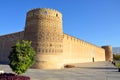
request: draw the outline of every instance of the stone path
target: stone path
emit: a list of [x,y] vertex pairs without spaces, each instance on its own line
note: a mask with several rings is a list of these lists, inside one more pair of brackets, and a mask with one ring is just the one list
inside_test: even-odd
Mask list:
[[[32,69],[28,69],[28,71],[24,74],[22,75],[30,76],[31,78],[31,80],[120,80],[120,72],[118,72],[117,68],[113,66],[110,62],[96,62],[94,63],[88,63],[82,64],[84,63],[78,64],[74,64],[78,67],[77,68],[73,68],[58,70],[46,70]],[[0,70],[4,70],[6,72],[12,72],[8,65],[0,65]]]

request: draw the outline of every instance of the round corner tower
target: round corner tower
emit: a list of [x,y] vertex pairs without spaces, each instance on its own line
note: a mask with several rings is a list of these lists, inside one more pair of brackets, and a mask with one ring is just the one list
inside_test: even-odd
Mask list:
[[62,22],[62,14],[59,12],[55,10],[44,8],[37,8],[39,9],[35,9],[28,11],[26,18],[26,22],[25,26],[24,37],[25,40],[29,40],[32,41],[32,45],[34,48],[36,52],[36,61],[34,65],[33,66],[34,68],[47,69],[53,69],[57,68],[55,69],[61,68],[62,64],[58,61],[62,59],[61,58],[60,56],[63,52],[63,39]]
[[113,57],[112,50],[112,46],[102,46],[102,47],[105,51],[105,60],[108,61],[113,61]]

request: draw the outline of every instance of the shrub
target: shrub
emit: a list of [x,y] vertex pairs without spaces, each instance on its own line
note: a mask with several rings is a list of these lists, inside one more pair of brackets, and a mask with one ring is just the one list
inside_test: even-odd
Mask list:
[[116,62],[115,64],[117,68],[120,68],[120,62]]
[[113,59],[116,60],[120,60],[120,55],[118,54],[113,54]]
[[72,65],[65,65],[64,68],[74,68],[76,66]]
[[15,46],[12,47],[12,50],[8,58],[9,58],[10,62],[9,64],[12,69],[12,72],[13,70],[16,74],[20,75],[19,74],[25,73],[28,68],[32,66],[35,60],[35,52],[33,48],[31,47],[31,43],[32,42],[28,41],[20,40],[22,41],[18,41],[15,45]]

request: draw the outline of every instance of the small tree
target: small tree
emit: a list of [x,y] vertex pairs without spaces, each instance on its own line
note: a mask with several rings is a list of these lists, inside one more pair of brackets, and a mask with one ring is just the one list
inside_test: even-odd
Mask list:
[[17,74],[19,75],[26,72],[27,69],[32,66],[35,60],[35,52],[33,48],[31,46],[31,42],[29,41],[20,40],[22,41],[18,41],[15,45],[15,46],[12,47],[12,50],[8,58],[9,58],[10,62],[9,64],[12,69],[12,71],[13,71]]
[[113,59],[116,60],[120,60],[120,54],[113,54]]

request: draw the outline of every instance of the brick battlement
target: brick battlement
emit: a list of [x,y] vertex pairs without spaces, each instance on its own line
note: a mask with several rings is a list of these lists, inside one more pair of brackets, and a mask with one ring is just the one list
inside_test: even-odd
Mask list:
[[58,11],[54,9],[44,8],[35,8],[37,9],[33,9],[29,11],[28,10],[27,17],[38,16],[40,15],[41,17],[41,15],[51,17],[56,17],[60,19],[62,19],[62,14]]

